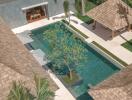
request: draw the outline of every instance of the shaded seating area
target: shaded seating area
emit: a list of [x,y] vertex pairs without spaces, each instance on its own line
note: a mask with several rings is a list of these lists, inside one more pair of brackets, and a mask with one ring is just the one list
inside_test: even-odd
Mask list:
[[131,30],[132,18],[132,8],[131,8],[125,3],[121,0],[107,0],[107,1],[98,6],[94,8],[88,12],[87,13],[86,15],[90,17],[94,20],[93,26],[93,30],[96,30],[96,26],[97,22],[105,27],[103,28],[105,29],[109,28],[107,29],[111,30],[111,37],[114,38],[117,34],[121,33],[125,30],[131,31],[129,30]]
[[48,9],[48,2],[45,2],[37,4],[33,5],[30,5],[26,7],[22,8],[22,10],[24,14],[26,17],[28,23],[29,23],[40,20],[44,18],[49,18]]
[[93,23],[92,23],[88,25],[84,23],[82,23],[83,26],[89,30],[94,34],[96,34],[96,36],[98,36],[104,40],[107,41],[107,40],[111,40],[111,30],[110,29],[105,27],[101,24],[97,22],[96,23],[96,29],[93,29]]
[[41,6],[33,8],[27,10],[26,15],[27,20],[29,23],[35,21],[39,20],[43,18],[46,18],[47,17],[44,11]]

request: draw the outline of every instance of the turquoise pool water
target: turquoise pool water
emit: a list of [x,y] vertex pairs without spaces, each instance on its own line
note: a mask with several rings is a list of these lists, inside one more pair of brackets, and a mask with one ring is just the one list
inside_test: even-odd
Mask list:
[[[75,70],[80,77],[81,77],[82,81],[80,84],[73,86],[67,87],[73,95],[77,98],[78,98],[84,95],[87,91],[89,87],[88,88],[88,84],[92,85],[93,86],[97,85],[99,83],[107,78],[116,72],[120,70],[119,68],[118,68],[113,64],[105,58],[102,56],[89,46],[84,43],[85,42],[81,42],[77,45],[81,45],[83,49],[85,49],[87,50],[85,55],[87,59],[87,61],[83,62],[84,61],[79,62],[82,64],[77,65],[75,68]],[[50,53],[50,48],[48,43],[47,41],[42,38],[44,38],[44,34],[43,33],[48,30],[52,30],[55,29],[60,31],[57,33],[58,37],[63,38],[63,34],[68,34],[69,37],[77,33],[75,33],[72,31],[61,22],[56,22],[58,23],[51,24],[47,26],[43,27],[33,30],[32,29],[32,33],[31,37],[33,38],[34,42],[30,43],[34,49],[41,49],[46,55],[49,51]],[[74,41],[71,39],[70,39],[66,41],[68,41],[74,44],[74,42],[78,41],[79,40]],[[86,98],[82,100],[88,100],[88,98],[83,97]],[[79,98],[78,100],[80,100]],[[60,76],[61,78],[61,75]]]

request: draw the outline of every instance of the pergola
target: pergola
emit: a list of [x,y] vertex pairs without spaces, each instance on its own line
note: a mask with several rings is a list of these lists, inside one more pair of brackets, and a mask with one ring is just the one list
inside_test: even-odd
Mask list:
[[110,29],[111,31],[112,29],[112,39],[114,36],[116,31],[120,30],[127,27],[130,32],[132,21],[132,8],[131,8],[125,3],[121,0],[108,0],[98,6],[94,8],[88,12],[87,13],[86,15],[92,18],[93,20],[94,18],[94,23],[93,27],[96,28],[96,22],[97,22]]

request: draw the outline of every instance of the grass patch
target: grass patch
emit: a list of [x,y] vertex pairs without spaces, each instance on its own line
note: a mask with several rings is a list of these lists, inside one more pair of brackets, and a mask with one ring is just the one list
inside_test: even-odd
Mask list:
[[75,15],[75,16],[84,22],[88,24],[91,24],[93,21],[94,20],[87,16],[82,16],[82,15],[78,13],[76,14]]
[[70,24],[69,23],[68,21],[64,20],[61,21],[68,25],[74,30],[77,32],[85,38],[88,39],[86,38],[90,38],[89,37],[79,30]]
[[132,0],[122,0],[129,5],[131,8],[132,6]]
[[[83,15],[79,12],[78,12],[74,15],[84,22],[88,24],[92,23],[93,21],[90,17],[86,16],[81,16]],[[85,11],[87,12],[96,6],[94,3],[87,1],[85,5]]]
[[64,82],[68,85],[72,85],[79,81],[80,79],[78,75],[74,72],[72,72],[72,78],[73,76],[72,81],[68,75],[63,76],[62,78]]
[[132,52],[132,38],[131,40],[124,43],[121,45],[130,51]]
[[94,44],[102,50],[113,58],[121,64],[125,66],[128,66],[128,64],[123,61],[113,54],[103,47],[96,42],[94,40],[92,43]]
[[99,5],[106,1],[107,0],[88,0],[91,2],[97,5]]

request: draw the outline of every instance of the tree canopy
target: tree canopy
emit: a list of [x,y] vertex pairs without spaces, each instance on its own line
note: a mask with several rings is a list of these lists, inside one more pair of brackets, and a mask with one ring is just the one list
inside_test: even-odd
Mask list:
[[73,69],[74,71],[74,67],[75,67],[79,64],[80,64],[81,61],[86,59],[85,56],[86,49],[82,47],[84,46],[82,45],[80,45],[82,41],[79,38],[78,39],[76,35],[71,33],[71,32],[66,29],[57,28],[57,29],[48,30],[44,32],[44,40],[45,38],[48,42],[51,48],[51,50],[49,52],[47,56],[50,61],[51,61],[54,68],[57,69],[61,70],[60,72],[62,73],[64,69],[67,69],[67,72],[65,74],[72,71]]

